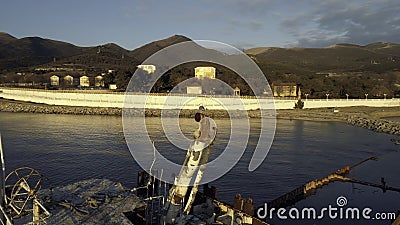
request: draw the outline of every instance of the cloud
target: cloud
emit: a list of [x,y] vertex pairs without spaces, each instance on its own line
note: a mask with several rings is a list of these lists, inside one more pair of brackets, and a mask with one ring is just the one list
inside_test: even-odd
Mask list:
[[263,27],[263,23],[259,21],[248,21],[247,23],[249,28],[254,31],[257,31],[262,29]]
[[213,0],[213,4],[221,4],[221,9],[223,9],[231,11],[237,14],[239,14],[243,16],[262,16],[271,11],[274,9],[276,2],[280,2],[279,1],[273,0],[250,0],[252,1],[246,0],[221,0],[216,2],[214,1]]
[[353,2],[339,0],[329,0],[317,5],[311,10],[290,18],[284,19],[281,24],[283,30],[295,38],[296,42],[292,44],[304,47],[324,47],[333,44],[346,42],[349,43],[366,44],[379,41],[400,42],[400,2],[396,0],[351,1]]
[[248,19],[236,20],[238,19],[230,19],[228,23],[233,26],[236,27],[244,28],[249,29],[252,31],[258,31],[262,29],[264,25],[261,21],[259,21]]

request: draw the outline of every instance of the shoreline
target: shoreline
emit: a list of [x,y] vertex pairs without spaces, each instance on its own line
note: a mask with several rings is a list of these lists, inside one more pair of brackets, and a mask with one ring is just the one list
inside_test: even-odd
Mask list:
[[[276,110],[276,119],[283,119],[322,122],[339,122],[346,123],[351,125],[365,128],[373,131],[397,135],[400,135],[400,122],[396,121],[382,119],[388,117],[400,117],[400,107],[363,107],[357,106],[355,107],[350,107],[338,108],[338,112],[334,112],[333,108],[303,109],[299,110],[294,109]],[[54,105],[48,105],[44,104],[10,100],[0,98],[0,112],[34,113],[55,114],[91,115],[99,115],[122,116],[122,108],[94,107],[66,106]],[[134,109],[130,112],[134,115],[150,117],[161,117],[161,110],[144,110]],[[170,110],[164,115],[175,115],[179,111],[179,116],[187,118],[193,117],[197,110]],[[219,118],[229,118],[230,115],[225,110],[208,110],[207,113],[210,117]],[[250,118],[260,118],[260,110],[250,110],[246,112]],[[232,117],[244,115],[242,113],[233,113]]]

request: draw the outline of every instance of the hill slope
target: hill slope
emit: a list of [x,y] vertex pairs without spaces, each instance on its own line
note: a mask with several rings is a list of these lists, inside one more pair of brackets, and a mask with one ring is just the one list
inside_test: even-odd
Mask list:
[[0,32],[0,43],[7,43],[16,39],[15,37],[11,36],[11,35],[4,32]]
[[[80,47],[64,42],[36,37],[29,37],[18,39],[6,33],[0,33],[0,70],[17,70],[23,67],[37,66],[38,65],[55,66],[63,64],[74,64],[86,68],[97,68],[101,69],[110,68],[128,68],[133,67],[139,64],[148,57],[161,49],[174,44],[190,40],[189,38],[179,35],[175,35],[165,39],[152,42],[131,51],[123,48],[113,43],[90,47]],[[53,63],[55,59],[57,62]]]
[[144,61],[147,58],[158,51],[168,46],[179,43],[187,41],[191,41],[191,39],[181,35],[175,35],[164,39],[152,42],[136,49],[130,52],[130,55],[140,62]]
[[0,37],[0,69],[9,69],[28,66],[37,65],[52,61],[55,58],[63,58],[83,53],[83,48],[64,42],[45,39],[38,37],[30,37],[18,39],[6,34],[2,34]]
[[287,73],[306,74],[320,72],[359,72],[364,71],[381,72],[390,71],[394,69],[400,68],[400,45],[391,43],[383,44],[377,43],[365,46],[361,46],[345,44],[339,44],[325,48],[291,48],[287,49],[283,48],[255,48],[244,51],[249,55],[262,67],[267,71],[277,71],[283,73]]

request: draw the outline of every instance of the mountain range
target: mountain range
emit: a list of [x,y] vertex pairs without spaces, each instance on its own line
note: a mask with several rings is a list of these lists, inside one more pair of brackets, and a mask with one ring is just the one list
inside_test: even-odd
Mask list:
[[323,48],[255,48],[246,50],[245,53],[252,57],[257,63],[265,66],[264,70],[273,70],[285,73],[308,74],[323,72],[334,72],[338,73],[347,72],[363,72],[367,71],[380,73],[400,69],[400,45],[386,42],[380,42],[363,46],[347,44],[338,44]]
[[72,64],[84,67],[105,68],[118,68],[131,67],[139,64],[152,54],[166,47],[180,42],[189,41],[190,39],[183,36],[177,35],[161,40],[150,43],[131,51],[123,48],[113,43],[89,47],[81,47],[69,43],[37,37],[27,37],[19,39],[12,36],[4,32],[0,32],[0,71],[19,70],[34,66],[47,65]]
[[[18,39],[6,33],[0,32],[0,71],[5,70],[20,70],[21,68],[42,65],[44,64],[55,65],[62,63],[71,63],[81,65],[85,67],[105,67],[110,68],[131,67],[139,64],[152,54],[165,47],[178,43],[191,40],[187,37],[179,35],[175,35],[162,40],[155,41],[133,50],[127,50],[113,43],[90,47],[81,47],[69,43],[37,37],[27,37]],[[339,44],[323,48],[292,48],[260,47],[250,49],[243,51],[248,55],[254,59],[262,68],[264,72],[303,74],[307,73],[326,72],[356,72],[365,71],[382,72],[399,69],[400,65],[400,44],[384,42],[380,42],[363,46],[348,44]]]
[[[385,92],[398,90],[395,85],[400,83],[400,44],[385,42],[378,42],[363,46],[351,44],[338,44],[322,48],[294,48],[260,47],[245,50],[244,52],[255,61],[267,77],[270,82],[290,82],[301,83],[308,92],[322,93],[328,91],[342,92],[352,88],[351,83],[356,81],[359,87],[358,94],[378,87],[385,88]],[[81,47],[69,43],[37,37],[16,38],[4,32],[0,32],[0,72],[4,74],[25,71],[32,71],[36,68],[65,67],[65,65],[85,71],[99,72],[111,69],[125,71],[132,71],[148,57],[154,53],[168,46],[185,41],[191,41],[187,37],[180,35],[175,35],[162,40],[155,41],[133,50],[127,50],[113,43],[89,47]],[[192,74],[184,74],[181,76],[191,76]]]

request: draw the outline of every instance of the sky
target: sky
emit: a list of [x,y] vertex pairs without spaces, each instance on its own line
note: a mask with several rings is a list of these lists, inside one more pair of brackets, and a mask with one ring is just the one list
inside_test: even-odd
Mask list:
[[18,38],[34,36],[64,41],[81,46],[95,46],[108,43],[114,43],[131,50],[153,41],[169,37],[176,34],[183,35],[194,40],[209,40],[223,42],[241,49],[246,49],[256,47],[325,47],[339,43],[346,43],[364,45],[375,42],[391,42],[400,43],[400,0],[371,0],[367,1],[353,0],[299,0],[295,1],[275,0],[204,0],[188,1],[180,0],[145,0],[141,1],[129,0],[102,1],[98,0],[2,0],[0,11],[0,31],[8,33]]

